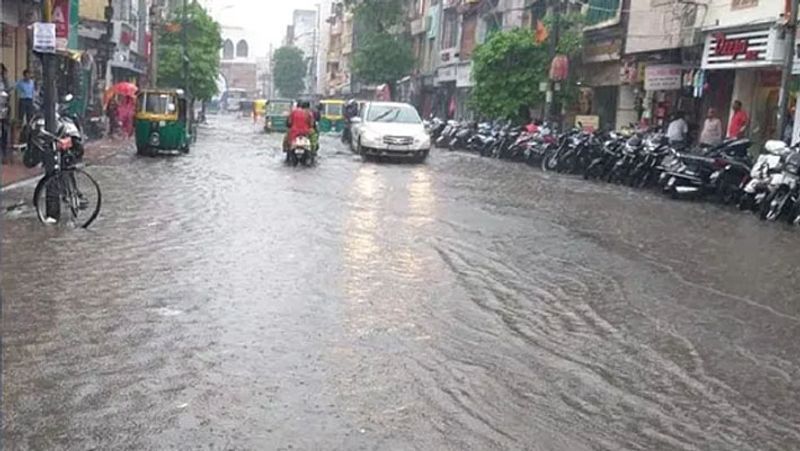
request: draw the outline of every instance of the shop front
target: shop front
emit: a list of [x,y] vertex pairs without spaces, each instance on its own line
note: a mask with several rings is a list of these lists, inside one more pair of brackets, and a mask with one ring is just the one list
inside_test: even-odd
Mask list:
[[714,30],[706,34],[702,63],[702,93],[704,106],[716,108],[726,127],[732,113],[731,106],[737,100],[741,102],[745,111],[750,116],[750,123],[747,134],[757,147],[761,147],[765,141],[777,136],[777,107],[781,75],[780,68],[783,58],[784,43],[779,30],[770,24],[752,27]]
[[599,126],[603,129],[613,129],[620,125],[624,125],[625,116],[619,122],[617,117],[620,93],[622,66],[620,58],[622,46],[622,38],[613,38],[599,39],[584,47],[582,72],[584,75],[581,81],[582,91],[581,96],[586,99],[587,106],[586,110],[591,114],[599,117]]

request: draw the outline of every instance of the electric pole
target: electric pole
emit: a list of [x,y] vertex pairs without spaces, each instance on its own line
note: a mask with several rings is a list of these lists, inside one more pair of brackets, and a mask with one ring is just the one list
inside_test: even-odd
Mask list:
[[781,140],[787,120],[789,103],[789,91],[792,74],[795,53],[799,0],[792,0],[789,15],[785,25],[785,45],[786,47],[784,59],[779,99],[777,115],[777,129],[775,133],[777,138]]
[[158,2],[154,2],[150,9],[151,21],[151,52],[150,83],[153,88],[157,87],[158,77],[158,46],[161,22],[161,8]]
[[181,37],[182,41],[182,73],[184,85],[184,91],[187,98],[191,98],[189,91],[189,61],[187,48],[188,44],[188,36],[187,32],[188,20],[187,10],[188,6],[188,0],[183,0],[182,21],[181,31],[182,35]]
[[[47,131],[55,134],[57,130],[55,112],[56,95],[55,76],[55,54],[42,53],[41,57],[43,70],[42,85],[43,104],[42,107],[45,120],[45,126]],[[53,4],[52,0],[44,0],[42,3],[42,22],[47,23],[52,22],[52,18]]]

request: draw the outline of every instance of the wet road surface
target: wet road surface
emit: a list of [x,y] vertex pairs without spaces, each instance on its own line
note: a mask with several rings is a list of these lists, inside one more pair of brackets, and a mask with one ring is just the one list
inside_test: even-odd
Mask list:
[[[798,233],[711,205],[670,201],[653,194],[598,184],[460,153],[434,152],[426,165],[385,165],[360,162],[332,138],[324,139],[320,165],[307,169],[282,166],[278,138],[258,134],[248,122],[215,116],[188,157],[146,159],[123,153],[88,169],[104,189],[104,207],[98,222],[88,231],[57,231],[39,227],[30,206],[5,213],[2,233],[3,432],[5,449],[279,449],[784,450],[800,448],[800,293]],[[4,205],[31,196],[32,185],[5,192]]]

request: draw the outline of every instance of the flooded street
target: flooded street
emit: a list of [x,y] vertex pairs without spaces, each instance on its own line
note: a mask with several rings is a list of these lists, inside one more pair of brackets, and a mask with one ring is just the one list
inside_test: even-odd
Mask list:
[[[461,153],[434,151],[426,165],[363,163],[333,137],[323,138],[320,164],[310,169],[283,166],[279,137],[260,134],[249,121],[213,116],[188,156],[149,159],[124,152],[87,169],[103,187],[103,211],[89,231],[52,230],[40,226],[30,205],[5,213],[2,226],[3,444],[6,449],[189,449],[672,450],[784,450],[800,448],[800,232],[714,205],[671,201],[652,194]],[[5,191],[3,205],[32,197],[32,184]]]

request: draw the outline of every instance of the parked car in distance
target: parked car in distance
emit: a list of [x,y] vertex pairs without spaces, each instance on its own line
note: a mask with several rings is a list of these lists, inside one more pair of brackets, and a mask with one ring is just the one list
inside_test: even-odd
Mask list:
[[353,138],[352,142],[353,150],[365,159],[373,157],[385,157],[395,159],[405,159],[417,162],[424,162],[429,153],[431,145],[430,135],[425,128],[422,120],[414,107],[406,103],[384,102],[369,102],[362,108],[360,116],[353,119]]

